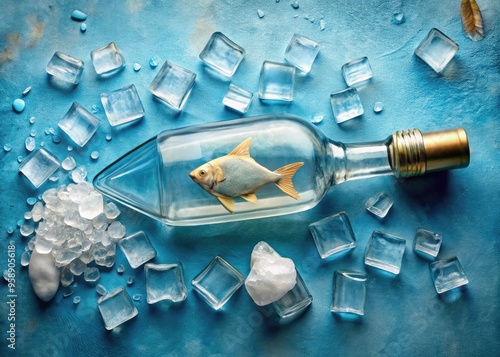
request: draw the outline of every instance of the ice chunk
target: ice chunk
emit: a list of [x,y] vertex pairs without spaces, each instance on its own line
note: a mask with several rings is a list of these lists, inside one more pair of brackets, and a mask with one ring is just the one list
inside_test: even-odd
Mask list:
[[294,34],[287,47],[285,51],[285,58],[288,62],[292,64],[300,70],[305,73],[309,73],[311,69],[315,59],[318,54],[320,49],[320,45],[314,41],[306,37],[296,34]]
[[79,304],[81,301],[81,297],[79,296],[75,296],[73,299],[73,303],[75,304]]
[[438,73],[444,69],[452,59],[458,51],[459,47],[456,43],[438,29],[433,28],[415,50],[415,55],[419,57]]
[[364,111],[358,92],[355,88],[348,88],[331,94],[330,97],[333,114],[335,119],[338,124],[362,115]]
[[78,258],[81,254],[81,250],[72,249],[61,247],[53,250],[52,253],[55,259],[56,268],[57,267],[62,267],[67,265],[71,263],[74,259]]
[[342,66],[342,73],[347,86],[352,86],[358,84],[362,84],[372,78],[372,70],[369,61],[367,57],[363,57],[351,61],[346,63]]
[[67,287],[73,283],[74,281],[74,275],[71,271],[69,267],[64,267],[61,271],[60,280],[61,284],[63,287]]
[[212,308],[216,310],[220,309],[241,286],[245,280],[242,274],[221,257],[216,256],[205,269],[194,278],[191,283],[194,289]]
[[117,221],[115,221],[108,226],[107,231],[110,238],[115,239],[119,239],[124,237],[126,232],[126,229],[124,225]]
[[71,156],[67,156],[62,162],[61,165],[64,170],[68,171],[72,170],[76,167],[76,163],[75,159]]
[[31,255],[29,267],[29,278],[35,294],[43,301],[47,301],[51,300],[58,290],[60,278],[60,271],[56,268],[54,260],[51,254],[41,254],[34,250]]
[[20,226],[20,232],[22,236],[27,237],[33,233],[34,231],[34,227],[30,225],[26,224],[24,224]]
[[153,95],[164,102],[171,107],[177,110],[181,110],[190,94],[196,78],[196,74],[186,69],[166,61],[154,79],[149,88]]
[[100,273],[98,268],[92,267],[86,267],[84,271],[84,280],[87,282],[96,282],[100,277]]
[[134,305],[130,296],[122,286],[103,296],[98,299],[98,306],[107,330],[111,330],[136,316],[138,312]]
[[260,99],[266,100],[289,101],[293,101],[295,80],[295,68],[294,66],[268,61],[264,61],[260,72],[259,93]]
[[402,238],[379,231],[374,231],[366,248],[364,261],[366,265],[372,266],[395,274],[399,274],[401,267],[402,260],[405,250],[406,240]]
[[318,252],[323,260],[324,259],[336,253],[356,247],[356,239],[346,212],[342,212],[313,223],[308,226],[314,239]]
[[364,273],[352,271],[341,271],[339,270],[334,272],[334,281],[332,305],[330,309],[332,312],[343,313],[351,313],[359,315],[364,315],[364,309],[366,293],[366,287],[367,277]]
[[113,41],[106,46],[95,50],[91,52],[91,57],[94,68],[97,74],[102,77],[108,77],[113,75],[123,69],[125,65],[125,61],[123,56],[116,46],[116,45]]
[[156,251],[151,244],[147,236],[143,231],[137,232],[120,240],[118,244],[125,255],[131,267],[135,269],[146,262],[152,259],[156,256]]
[[83,273],[87,266],[86,265],[82,260],[78,259],[74,259],[70,264],[70,270],[75,276],[79,276]]
[[373,110],[374,110],[374,112],[378,114],[378,113],[382,112],[383,108],[383,103],[379,101],[378,101],[376,102],[375,102]]
[[204,63],[213,69],[225,76],[230,77],[234,74],[245,55],[245,51],[243,48],[232,41],[223,34],[219,32],[214,32],[210,38],[205,47],[199,56]]
[[267,305],[280,299],[296,285],[296,272],[294,263],[291,259],[282,257],[277,253],[267,243],[262,241],[257,244],[252,251],[251,260],[251,270],[245,281],[245,286],[247,291],[255,303],[259,306]]
[[418,228],[414,239],[413,250],[418,253],[423,253],[423,255],[429,257],[433,259],[438,255],[442,242],[442,236],[439,234],[422,228]]
[[46,67],[46,72],[57,82],[61,82],[62,84],[66,84],[77,85],[80,81],[83,71],[84,66],[84,62],[81,60],[68,55],[58,51],[54,53],[51,59],[48,63]]
[[380,218],[385,218],[393,204],[394,200],[390,196],[384,192],[378,194],[371,197],[367,200],[365,204],[365,208],[371,213]]
[[56,157],[46,150],[41,148],[32,153],[24,159],[19,168],[19,171],[37,188],[39,187],[59,168],[60,164],[59,160]]
[[87,219],[91,220],[98,216],[99,214],[103,213],[103,208],[104,204],[102,195],[97,192],[92,192],[87,196],[83,198],[79,206],[79,213],[81,217]]
[[139,119],[144,116],[144,109],[135,85],[133,84],[111,92],[101,94],[101,101],[110,125],[115,126],[131,122]]
[[230,83],[228,90],[225,95],[222,101],[224,105],[241,113],[246,113],[251,103],[253,97],[253,93],[249,92],[234,85]]
[[168,300],[174,302],[179,302],[185,300],[187,296],[187,289],[185,284],[183,267],[181,263],[173,264],[153,264],[149,263],[145,265],[147,300],[148,304],[152,304],[162,300]]
[[85,182],[85,180],[87,176],[87,172],[85,168],[86,167],[81,166],[76,168],[71,172],[71,177],[74,182],[78,184],[81,183]]
[[430,264],[431,276],[435,286],[437,293],[440,294],[455,288],[468,284],[468,280],[465,274],[464,270],[457,257],[451,257],[451,258],[439,260],[434,262]]
[[90,156],[92,160],[97,160],[99,157],[99,152],[97,151],[92,151],[90,155]]
[[118,207],[112,202],[108,202],[110,203],[106,203],[104,207],[104,213],[107,219],[116,219],[120,214],[121,213]]
[[96,290],[97,294],[101,295],[102,296],[107,294],[107,290],[103,285],[99,284],[96,285]]
[[21,254],[21,258],[20,262],[23,267],[28,266],[31,258],[31,253],[30,251],[26,251]]
[[94,134],[100,124],[99,120],[96,118],[84,108],[77,103],[75,101],[63,118],[59,121],[58,126],[78,145],[82,147],[87,143]]

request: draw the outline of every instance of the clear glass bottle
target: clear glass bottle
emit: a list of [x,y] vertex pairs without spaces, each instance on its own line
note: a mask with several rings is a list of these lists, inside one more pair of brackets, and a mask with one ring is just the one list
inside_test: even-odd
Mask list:
[[[385,140],[367,143],[348,144],[332,141],[313,125],[297,117],[286,115],[268,115],[258,117],[219,122],[162,132],[125,155],[100,172],[94,179],[96,189],[113,199],[169,225],[199,225],[260,218],[294,213],[312,208],[319,202],[330,188],[344,181],[384,175],[394,175],[398,177],[416,176],[427,172],[467,167],[469,163],[469,149],[467,135],[462,128],[423,134],[417,129],[396,132]],[[204,163],[228,154],[241,143],[251,137],[250,155],[260,165],[272,171],[291,163],[304,162],[293,178],[293,183],[300,196],[298,200],[289,197],[273,184],[267,185],[256,191],[257,203],[251,203],[237,197],[233,214],[229,213],[214,196],[210,194],[192,180],[188,174]]]

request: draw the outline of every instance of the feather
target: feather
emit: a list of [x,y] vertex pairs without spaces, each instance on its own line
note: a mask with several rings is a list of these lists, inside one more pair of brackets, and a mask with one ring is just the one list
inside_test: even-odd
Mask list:
[[474,41],[478,41],[482,39],[484,34],[483,25],[483,21],[480,9],[475,0],[462,0],[461,5],[461,14],[464,30],[466,34],[470,39]]

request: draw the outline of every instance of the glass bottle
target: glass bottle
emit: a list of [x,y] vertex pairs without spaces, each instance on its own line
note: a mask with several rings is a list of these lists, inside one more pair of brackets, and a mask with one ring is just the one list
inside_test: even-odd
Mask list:
[[[366,143],[346,144],[330,140],[311,123],[290,115],[269,115],[257,117],[218,122],[163,132],[134,149],[107,167],[95,177],[94,184],[97,190],[123,204],[170,225],[199,225],[260,218],[294,213],[312,208],[319,202],[330,188],[345,181],[384,175],[393,175],[399,178],[419,175],[429,172],[467,167],[469,163],[469,149],[467,135],[462,128],[423,134],[417,129],[396,132],[385,140]],[[192,171],[205,163],[228,154],[247,138],[252,138],[249,155],[260,165],[272,171],[293,162],[304,162],[291,181],[299,195],[297,200],[290,197],[272,183],[256,190],[257,202],[253,203],[236,196],[233,214],[227,211],[215,197],[193,181],[189,175]]]

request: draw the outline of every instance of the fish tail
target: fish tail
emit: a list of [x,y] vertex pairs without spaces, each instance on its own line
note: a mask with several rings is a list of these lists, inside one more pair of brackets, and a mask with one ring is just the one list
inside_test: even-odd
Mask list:
[[297,200],[299,199],[299,194],[295,189],[293,184],[292,179],[296,172],[303,166],[304,162],[297,162],[282,167],[274,171],[276,173],[282,176],[276,184],[284,193],[293,198]]

